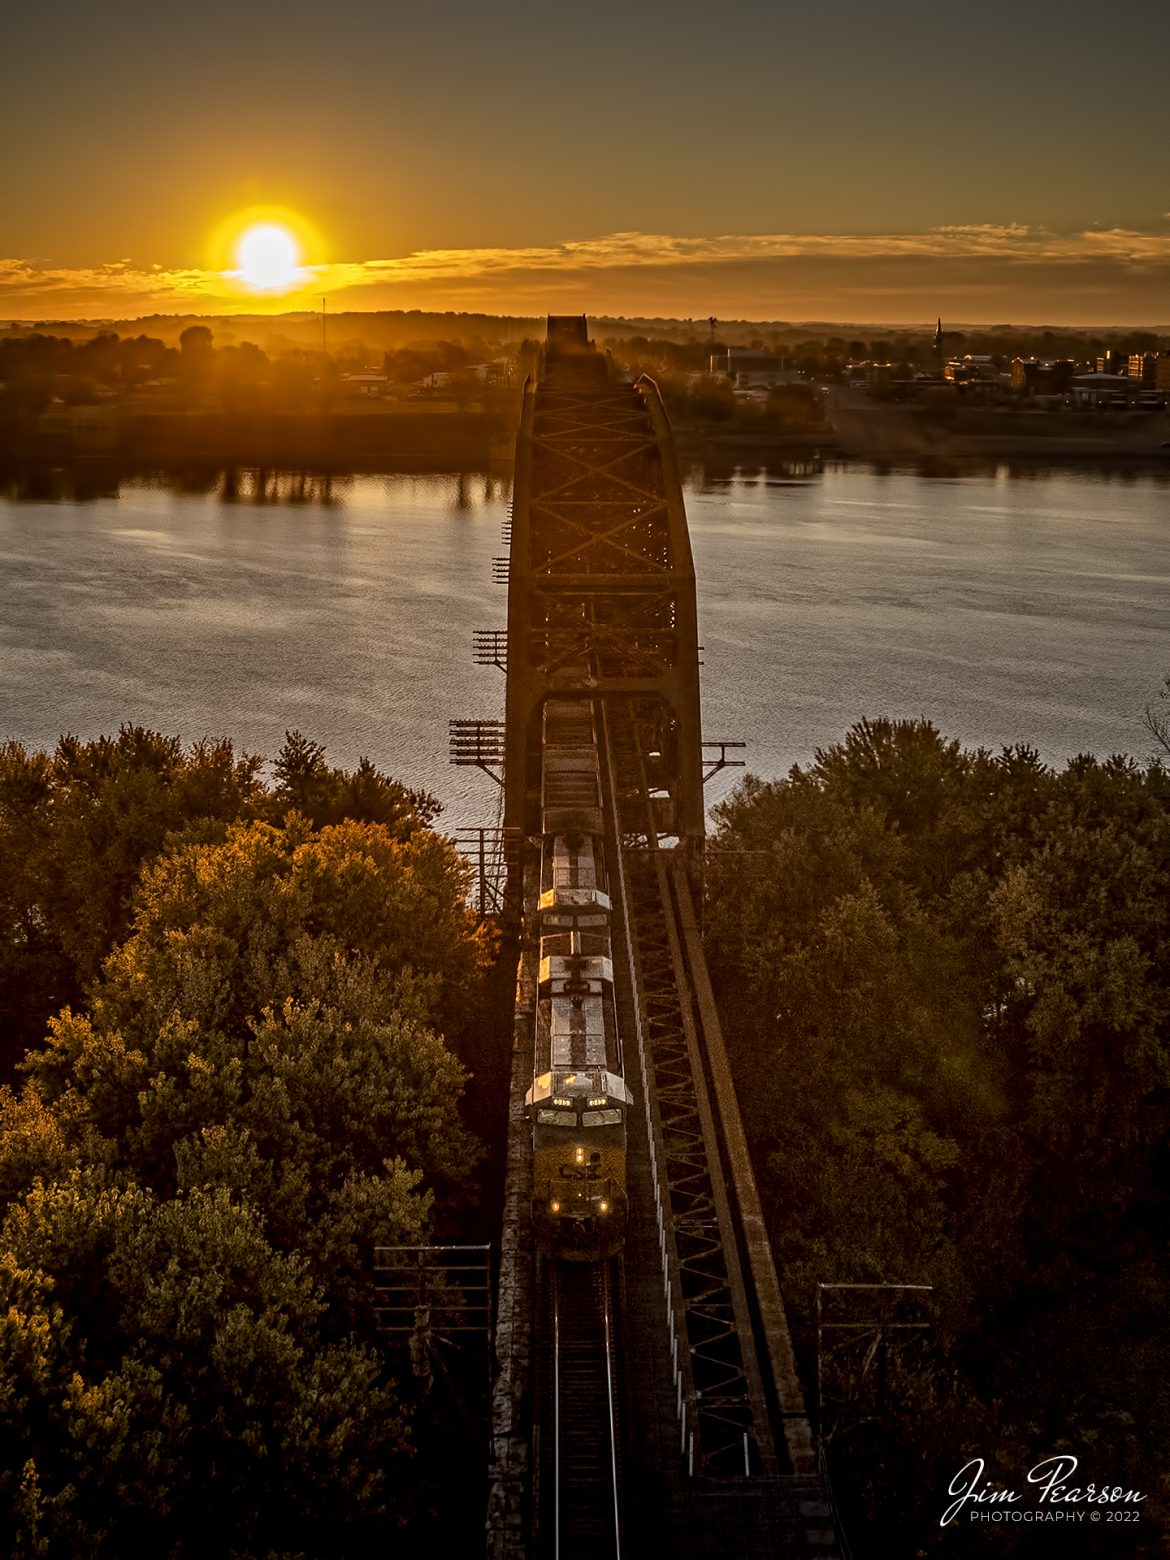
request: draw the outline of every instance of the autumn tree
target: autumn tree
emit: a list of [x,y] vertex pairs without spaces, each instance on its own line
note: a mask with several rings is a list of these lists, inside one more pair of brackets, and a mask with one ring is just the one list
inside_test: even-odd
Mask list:
[[294,813],[282,824],[236,823],[223,838],[163,852],[144,873],[129,933],[91,987],[89,1009],[55,1017],[46,1046],[29,1057],[23,1091],[0,1090],[0,1244],[10,1320],[0,1332],[0,1508],[11,1554],[372,1554],[412,1505],[404,1473],[409,1403],[393,1381],[374,1327],[369,1269],[374,1244],[425,1240],[476,1158],[458,1112],[465,1075],[435,1028],[441,1014],[473,999],[486,948],[465,903],[466,873],[449,843],[421,827],[403,841],[384,825],[349,822],[318,830]]
[[[1170,1347],[1163,1311],[1170,1295],[1164,1238],[1170,1211],[1170,775],[1162,766],[1081,757],[1056,773],[1027,748],[969,752],[922,722],[864,721],[782,782],[747,781],[721,806],[707,858],[707,942],[728,1038],[801,1354],[810,1361],[812,1306],[817,1282],[915,1282],[935,1285],[935,1343],[899,1379],[900,1413],[859,1427],[830,1454],[857,1521],[907,1531],[955,1471],[955,1449],[1101,1446],[1134,1486],[1155,1489],[1159,1475],[1134,1426],[1157,1438],[1170,1431],[1166,1397],[1137,1363]],[[1077,1358],[1075,1383],[1059,1360]]]
[[128,928],[133,890],[143,863],[162,849],[168,837],[198,821],[207,827],[225,823],[262,806],[259,757],[235,753],[230,742],[200,742],[185,750],[180,741],[137,727],[123,727],[117,737],[84,742],[64,736],[52,755],[28,752],[16,742],[0,747],[0,1075],[7,1074],[26,1049],[43,1035],[45,1021],[54,1008],[78,1000],[86,982],[96,977],[104,956]]
[[65,1004],[77,1005],[112,948],[129,930],[133,892],[143,869],[166,847],[189,837],[219,840],[236,820],[265,819],[277,824],[293,809],[320,826],[350,819],[383,825],[401,840],[435,820],[439,804],[426,793],[405,788],[364,758],[352,772],[329,766],[322,747],[291,731],[275,763],[275,785],[265,786],[260,756],[236,752],[229,741],[202,741],[185,748],[179,739],[128,725],[115,736],[86,741],[64,736],[52,754],[29,752],[15,742],[0,746],[0,1077],[8,1076],[28,1047],[42,1039],[47,1018]]
[[349,818],[384,824],[404,838],[414,829],[432,823],[440,811],[436,798],[423,790],[406,788],[377,769],[368,758],[363,758],[352,772],[333,767],[326,763],[324,748],[295,730],[286,733],[286,740],[273,765],[275,783],[269,815],[277,819],[290,807],[304,814],[319,826]]

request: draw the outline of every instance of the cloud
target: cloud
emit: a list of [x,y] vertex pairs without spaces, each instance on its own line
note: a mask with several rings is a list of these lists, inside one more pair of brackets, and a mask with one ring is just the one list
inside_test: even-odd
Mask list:
[[1090,305],[1107,309],[1094,320],[1165,318],[1170,301],[1170,229],[1115,227],[1060,231],[1019,224],[954,224],[915,233],[682,236],[625,232],[543,246],[421,250],[393,258],[343,261],[303,269],[299,287],[281,296],[250,291],[235,272],[162,268],[125,259],[86,268],[62,268],[32,259],[0,260],[0,318],[116,318],[132,313],[271,313],[307,306],[323,294],[343,307],[456,308],[536,312],[571,293],[596,311],[697,313],[790,318],[856,317],[865,300],[919,302],[911,318],[926,318],[941,301],[982,300],[980,317],[1008,319],[1026,302],[1048,300],[1047,318],[1066,318]]
[[1004,257],[1026,262],[1112,258],[1121,263],[1170,262],[1170,234],[1121,229],[1093,230],[1063,234],[1015,225],[947,225],[918,234],[788,234],[687,237],[630,232],[536,248],[490,248],[422,251],[397,259],[319,268],[324,277],[346,286],[393,279],[434,280],[447,276],[469,277],[532,270],[592,270],[634,265],[685,266],[701,263],[816,257],[873,259],[894,256],[926,256],[940,258]]

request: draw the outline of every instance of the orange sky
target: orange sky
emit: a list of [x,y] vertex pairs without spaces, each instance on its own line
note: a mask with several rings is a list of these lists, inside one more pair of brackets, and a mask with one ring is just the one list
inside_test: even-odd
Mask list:
[[[59,0],[13,8],[8,54],[31,68],[10,72],[0,102],[0,220],[0,319],[128,318],[143,312],[285,312],[329,297],[339,309],[417,308],[803,320],[1100,323],[1163,325],[1170,322],[1170,102],[1157,73],[1170,52],[1170,7],[1158,0],[1128,0],[1112,8],[1082,0],[886,0],[827,0],[813,7],[768,0],[642,0],[556,8],[531,0],[335,0],[325,9],[307,0],[205,0],[197,9]],[[259,296],[240,286],[223,236],[243,211],[282,209],[303,229],[306,270],[299,291]]]
[[299,286],[277,292],[255,291],[230,270],[144,268],[128,260],[91,267],[56,267],[38,262],[0,261],[0,316],[15,319],[125,318],[154,313],[275,313],[318,305],[322,296],[343,309],[445,309],[538,315],[547,310],[652,316],[916,322],[937,313],[966,322],[1165,323],[1170,320],[1170,235],[1114,230],[1059,234],[1029,228],[983,226],[885,235],[726,235],[701,240],[632,233],[558,245],[421,251],[394,258],[303,266]]

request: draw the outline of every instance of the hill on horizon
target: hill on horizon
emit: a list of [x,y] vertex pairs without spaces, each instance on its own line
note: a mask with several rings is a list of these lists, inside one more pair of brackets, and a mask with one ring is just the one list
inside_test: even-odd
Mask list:
[[[322,314],[303,310],[284,314],[151,314],[128,319],[13,321],[0,327],[0,338],[42,334],[67,336],[77,342],[112,330],[122,337],[146,335],[176,347],[184,330],[196,324],[210,328],[219,347],[251,342],[271,353],[322,346]],[[545,317],[454,311],[348,311],[325,314],[324,327],[328,350],[335,355],[362,349],[382,353],[423,341],[473,339],[504,344],[544,338]],[[935,320],[886,325],[863,322],[716,319],[715,332],[721,346],[747,346],[766,338],[772,346],[813,337],[863,337],[870,340],[934,334]],[[1120,343],[1131,337],[1170,339],[1170,324],[1151,327],[1074,326],[1005,322],[990,326],[943,320],[946,334],[975,338],[1004,337],[1030,341],[1040,337],[1099,339]],[[644,336],[681,341],[704,341],[712,337],[709,319],[600,315],[589,317],[591,335],[600,342]]]

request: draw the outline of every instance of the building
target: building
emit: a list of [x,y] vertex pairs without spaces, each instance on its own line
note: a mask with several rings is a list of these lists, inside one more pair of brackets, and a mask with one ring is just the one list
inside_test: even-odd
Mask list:
[[1072,384],[1074,393],[1079,403],[1087,406],[1124,408],[1133,404],[1138,398],[1141,387],[1130,380],[1127,374],[1112,374],[1097,372],[1073,376]]
[[1129,354],[1127,372],[1130,379],[1144,388],[1154,388],[1157,382],[1157,366],[1159,354],[1154,352]]
[[369,398],[380,398],[386,393],[387,383],[387,375],[372,369],[341,376],[340,384],[351,396]]
[[882,390],[893,384],[893,365],[888,362],[867,361],[863,366],[865,383],[867,390]]
[[1162,350],[1157,355],[1155,374],[1155,389],[1170,392],[1170,351]]
[[1119,349],[1109,349],[1103,354],[1098,356],[1096,360],[1096,372],[1100,374],[1121,375],[1127,374],[1128,368],[1128,354]]
[[1012,363],[1011,374],[1011,387],[1013,391],[1025,395],[1044,395],[1065,394],[1072,390],[1076,364],[1071,359],[1051,360],[1032,358],[1015,358]]
[[953,358],[946,363],[944,369],[944,377],[957,384],[977,382],[992,383],[999,382],[1001,375],[991,355],[976,355],[968,354],[961,358]]
[[724,351],[711,354],[709,361],[710,373],[730,377],[736,390],[767,389],[779,384],[802,382],[802,377],[797,371],[786,368],[784,357],[742,348],[728,348]]

